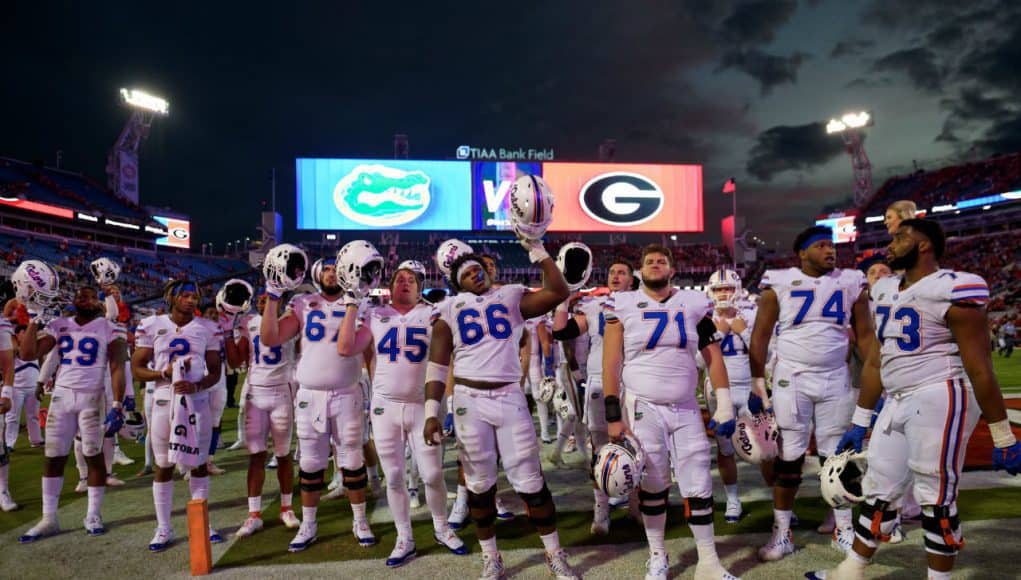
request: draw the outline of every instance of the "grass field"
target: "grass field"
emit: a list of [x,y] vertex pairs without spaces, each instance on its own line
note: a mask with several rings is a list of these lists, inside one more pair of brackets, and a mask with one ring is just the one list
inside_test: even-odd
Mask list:
[[1001,388],[1005,394],[1021,394],[1021,351],[1017,351],[1009,358],[1004,358],[999,356],[994,353],[992,358],[995,372],[1001,385]]

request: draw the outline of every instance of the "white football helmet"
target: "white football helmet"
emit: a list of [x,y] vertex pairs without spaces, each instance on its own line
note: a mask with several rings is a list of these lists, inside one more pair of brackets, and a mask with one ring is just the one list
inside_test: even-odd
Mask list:
[[119,433],[120,437],[136,441],[145,433],[145,422],[144,415],[137,411],[129,411],[124,413],[124,420],[123,425]]
[[398,270],[405,269],[410,270],[420,277],[424,278],[426,275],[426,269],[423,263],[416,260],[405,260],[399,264],[397,268]]
[[821,493],[825,501],[834,508],[848,508],[855,504],[860,503],[864,498],[862,483],[867,466],[866,453],[856,453],[850,450],[828,457],[820,471],[821,487]]
[[273,247],[268,251],[264,260],[263,269],[264,276],[267,281],[281,290],[286,291],[293,290],[303,283],[305,274],[309,267],[308,257],[304,250],[291,244],[284,243]]
[[311,281],[313,285],[318,292],[322,292],[322,287],[321,278],[324,267],[330,265],[335,266],[336,262],[336,258],[320,258],[313,263],[310,274]]
[[55,269],[45,262],[40,260],[26,260],[19,265],[11,277],[12,284],[15,290],[16,297],[23,303],[33,302],[40,305],[48,305],[59,297],[59,277]]
[[556,391],[558,387],[554,377],[544,377],[539,385],[537,395],[537,400],[542,403],[548,403],[553,400]]
[[556,258],[556,264],[564,276],[570,291],[575,292],[584,287],[590,277],[592,269],[592,253],[588,246],[579,242],[570,242],[561,247]]
[[384,262],[383,258],[372,244],[364,240],[355,240],[344,245],[337,254],[336,259],[337,276],[340,286],[346,290],[356,290],[364,295],[371,289],[378,287],[381,279]]
[[251,307],[251,303],[254,293],[250,284],[244,280],[238,279],[231,279],[225,283],[218,292],[216,296],[216,305],[219,310],[229,315],[236,316],[242,315],[248,312]]
[[556,386],[552,400],[554,409],[560,416],[564,420],[570,420],[577,417],[577,412],[573,401],[570,395],[567,391],[560,383],[555,381]]
[[511,223],[516,232],[528,239],[540,239],[545,233],[553,218],[554,196],[547,184],[538,176],[526,175],[517,179],[510,189]]
[[625,498],[638,488],[643,474],[645,463],[645,455],[638,440],[627,434],[621,443],[611,442],[603,446],[599,453],[593,468],[593,476],[598,488],[609,496],[615,498]]
[[737,419],[735,430],[731,438],[731,442],[737,455],[745,461],[754,464],[771,461],[777,456],[778,448],[777,444],[778,432],[772,419],[767,415],[757,415],[753,416],[743,415]]
[[711,274],[707,287],[707,296],[714,301],[716,308],[731,308],[735,307],[737,301],[741,296],[743,288],[741,278],[735,271],[724,268],[720,268]]
[[449,280],[451,277],[450,267],[455,260],[462,255],[474,252],[473,248],[464,242],[455,238],[446,240],[439,245],[436,253],[435,260],[438,268],[445,277]]
[[90,265],[91,271],[97,283],[103,286],[115,283],[118,278],[121,271],[121,266],[116,262],[104,256],[93,261]]

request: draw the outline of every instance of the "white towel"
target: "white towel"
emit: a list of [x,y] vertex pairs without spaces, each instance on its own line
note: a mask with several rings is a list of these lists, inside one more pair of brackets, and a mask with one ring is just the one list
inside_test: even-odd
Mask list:
[[172,411],[171,424],[172,428],[170,438],[168,459],[171,463],[193,468],[201,464],[200,458],[199,439],[196,420],[195,408],[191,395],[175,395]]

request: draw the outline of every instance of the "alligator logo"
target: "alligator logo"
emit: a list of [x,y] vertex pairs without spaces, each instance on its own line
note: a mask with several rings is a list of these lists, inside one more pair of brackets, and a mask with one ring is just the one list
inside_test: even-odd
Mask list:
[[420,170],[408,171],[377,164],[372,165],[359,165],[339,180],[334,189],[334,203],[342,215],[359,224],[374,227],[387,227],[405,224],[421,216],[430,205],[430,177]]

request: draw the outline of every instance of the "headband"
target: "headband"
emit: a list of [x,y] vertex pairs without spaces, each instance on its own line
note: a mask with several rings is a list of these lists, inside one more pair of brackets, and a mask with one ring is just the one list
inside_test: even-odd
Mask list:
[[827,240],[832,240],[832,233],[818,233],[809,237],[803,242],[799,248],[799,251],[805,250],[812,245],[817,242]]
[[484,273],[484,268],[480,262],[474,259],[470,259],[462,263],[458,269],[456,273],[455,282],[459,285],[462,276],[466,269],[472,266],[478,266]]

